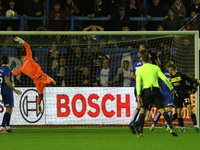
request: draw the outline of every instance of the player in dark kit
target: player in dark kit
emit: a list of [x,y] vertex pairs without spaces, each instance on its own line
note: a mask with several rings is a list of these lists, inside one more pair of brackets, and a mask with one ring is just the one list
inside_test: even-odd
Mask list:
[[9,57],[5,55],[1,57],[2,66],[0,68],[0,79],[1,89],[1,93],[3,100],[5,108],[6,106],[6,111],[3,118],[1,126],[0,133],[7,133],[7,132],[11,133],[13,131],[10,128],[10,121],[12,110],[12,109],[14,106],[13,90],[16,94],[21,94],[21,91],[15,89],[12,84],[12,74],[11,69],[7,66],[9,62]]
[[[191,116],[195,129],[196,132],[199,132],[199,129],[197,125],[196,116],[194,112],[191,104],[190,95],[194,89],[193,87],[194,81],[186,75],[181,73],[182,72],[177,72],[177,68],[176,65],[172,64],[168,66],[169,73],[171,74],[171,78],[170,80],[174,88],[177,92],[174,96],[174,103],[176,107],[177,116],[179,123],[179,127],[180,125],[181,132],[185,132],[185,130],[182,116],[181,112],[183,107],[183,103],[188,110]],[[189,82],[189,86],[186,84]],[[186,82],[187,80],[187,83]]]

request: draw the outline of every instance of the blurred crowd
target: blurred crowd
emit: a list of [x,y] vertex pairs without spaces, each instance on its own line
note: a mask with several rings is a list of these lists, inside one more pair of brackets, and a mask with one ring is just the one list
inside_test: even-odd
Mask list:
[[[47,12],[45,4],[45,0],[0,0],[0,15],[5,17],[6,10],[10,9],[14,10],[16,16],[23,16],[40,17],[48,15],[50,20],[50,24],[47,30],[57,31],[61,30],[68,31],[70,30],[70,24],[69,20],[53,20],[51,19],[60,18],[65,19],[66,17],[75,16],[84,16],[89,18],[102,17],[112,17],[111,21],[75,21],[74,30],[80,31],[87,27],[91,25],[95,25],[99,26],[105,30],[112,31],[121,31],[124,26],[127,26],[128,30],[136,31],[137,30],[157,30],[158,26],[161,24],[164,30],[179,30],[186,22],[180,21],[186,17],[190,17],[192,18],[197,15],[200,11],[200,0],[191,0],[146,0],[147,6],[144,6],[144,0],[49,0],[49,12]],[[45,21],[35,20],[24,21],[25,30],[36,31],[40,26],[46,27]],[[16,21],[10,20],[8,21],[2,20],[0,22],[0,30],[7,30],[8,26],[11,26],[12,30],[19,30],[19,21],[15,20]],[[130,21],[130,17],[148,17],[149,20],[153,17],[165,17],[165,20],[163,22],[157,21],[149,21],[145,23],[140,21]],[[198,21],[199,20],[195,19],[188,24],[184,30],[198,30]],[[92,28],[88,28],[88,30],[92,30]]]

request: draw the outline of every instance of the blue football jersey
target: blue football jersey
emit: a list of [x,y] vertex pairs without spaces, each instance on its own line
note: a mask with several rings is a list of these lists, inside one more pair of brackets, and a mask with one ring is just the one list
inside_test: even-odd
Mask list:
[[[136,70],[143,65],[142,61],[140,60],[139,60],[135,62],[131,71],[132,72],[135,74]],[[135,88],[136,86],[136,81],[135,79],[134,86]]]
[[[164,81],[162,81],[161,84],[161,90],[162,94],[164,92],[170,92],[170,90],[167,85],[166,85]],[[171,75],[170,74],[168,70],[169,69],[165,69],[163,72],[164,75],[170,80]]]
[[0,68],[0,77],[1,91],[1,95],[10,95],[11,94],[12,96],[13,92],[10,88],[9,88],[5,82],[5,77],[9,77],[11,83],[12,85],[12,72],[10,68],[8,66],[2,65]]

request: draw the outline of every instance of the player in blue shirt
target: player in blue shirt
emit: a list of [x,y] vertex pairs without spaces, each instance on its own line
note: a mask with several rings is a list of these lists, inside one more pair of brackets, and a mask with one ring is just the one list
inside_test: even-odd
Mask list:
[[[174,97],[171,92],[170,90],[164,82],[163,80],[161,83],[161,91],[163,98],[165,102],[166,108],[167,106],[168,114],[169,116],[172,121],[172,110],[174,106]],[[161,113],[159,112],[155,115],[153,123],[149,130],[152,131],[156,130],[155,129],[155,127],[161,115]],[[164,76],[165,75],[169,80],[171,76],[168,69],[165,69],[163,72]],[[165,65],[165,68],[171,64],[173,64],[173,62],[169,60],[168,60]],[[167,129],[168,130],[170,130],[169,126]]]
[[9,57],[5,55],[1,57],[2,66],[0,68],[0,75],[1,93],[4,104],[4,107],[6,107],[6,111],[3,118],[0,131],[1,133],[5,133],[9,132],[9,133],[13,132],[11,128],[10,130],[10,121],[12,110],[12,109],[14,106],[13,90],[16,94],[21,94],[21,91],[18,90],[13,87],[12,82],[12,74],[11,69],[7,66],[9,62]]
[[[136,78],[135,73],[137,69],[143,65],[142,61],[140,60],[142,59],[139,60],[135,62],[131,71],[131,78],[133,78],[135,80],[134,85],[135,89],[134,87],[134,93],[137,104],[137,108],[134,110],[131,122],[129,125],[129,127],[132,133],[135,134],[136,134],[136,132],[133,124],[135,123],[140,114],[140,103],[138,103],[137,95],[136,90]],[[140,52],[140,55],[142,52],[146,52],[144,51]]]

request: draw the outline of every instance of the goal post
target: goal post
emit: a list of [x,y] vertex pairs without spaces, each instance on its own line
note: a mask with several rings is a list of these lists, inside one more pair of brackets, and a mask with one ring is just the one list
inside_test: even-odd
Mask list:
[[[90,59],[92,50],[92,46],[98,44],[100,47],[100,52],[105,53],[100,57],[109,57],[111,66],[117,75],[118,68],[122,68],[122,64],[124,60],[129,60],[129,69],[133,68],[132,67],[133,63],[137,61],[139,52],[138,47],[140,43],[146,43],[150,46],[150,50],[154,51],[158,55],[162,52],[161,50],[164,43],[167,44],[172,55],[170,58],[178,63],[178,62],[183,65],[179,67],[188,68],[191,73],[191,77],[199,78],[199,31],[132,31],[11,31],[13,32],[5,31],[0,31],[0,45],[1,55],[6,54],[10,57],[12,57],[12,62],[19,63],[14,61],[17,59],[12,53],[16,53],[16,47],[20,45],[18,43],[9,41],[16,36],[21,36],[31,47],[34,51],[35,59],[42,67],[43,71],[46,72],[49,64],[47,54],[52,46],[52,44],[55,44],[63,55],[74,53],[74,51],[67,51],[72,45],[75,47],[79,45],[87,57],[84,62],[81,63],[81,65],[86,63]],[[191,64],[184,63],[182,64],[182,61],[190,56],[184,53],[183,49],[185,49],[183,42],[184,38],[188,38],[191,46],[192,46],[191,51],[193,54],[191,58]],[[198,125],[200,125],[200,120],[199,109],[200,105],[199,100],[199,87],[195,97],[195,112],[198,119]],[[110,92],[112,87],[117,87],[121,89],[125,88],[128,91],[127,87],[120,87],[118,83],[110,85],[112,86],[107,88]],[[52,76],[52,66],[54,65],[58,66],[60,61],[53,61],[50,67]],[[70,83],[71,87],[75,87],[80,85],[74,82],[74,77]],[[94,65],[95,61],[89,64],[94,68],[90,68],[94,73],[96,69]],[[125,124],[129,121],[131,117],[126,117],[127,121],[122,121],[121,124]],[[55,37],[59,35],[61,37],[62,41],[57,40]],[[67,63],[72,66],[72,59],[69,59]],[[78,41],[74,42],[72,37],[77,37]],[[88,40],[87,37],[88,36],[92,37],[92,40]],[[102,87],[103,83],[101,82],[97,85]],[[65,83],[63,87],[68,87]],[[80,113],[81,109],[76,112]],[[25,87],[29,87],[28,83]],[[59,88],[55,90],[59,92]],[[132,109],[130,113],[134,112]],[[94,85],[90,86],[91,87],[95,87]],[[105,120],[101,123],[104,124]],[[19,79],[23,81],[23,78]],[[57,69],[57,73],[59,72]],[[84,88],[88,86],[84,86]],[[134,106],[135,109],[135,103]]]

